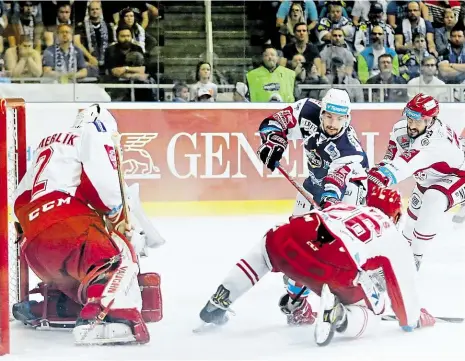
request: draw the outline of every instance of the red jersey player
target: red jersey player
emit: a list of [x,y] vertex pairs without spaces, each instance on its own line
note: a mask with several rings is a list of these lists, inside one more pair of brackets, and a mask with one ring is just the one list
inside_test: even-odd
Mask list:
[[406,105],[404,112],[404,118],[394,125],[387,151],[383,160],[380,164],[370,170],[368,178],[368,189],[378,186],[383,187],[393,185],[413,176],[416,182],[415,186],[410,197],[406,223],[402,233],[411,244],[418,269],[426,249],[443,225],[448,223],[445,212],[459,204],[465,204],[465,154],[457,134],[444,122],[438,118],[439,110],[439,103],[435,98],[420,93],[410,100]]
[[[376,208],[338,204],[329,207],[322,211],[314,210],[304,215],[290,218],[289,223],[271,229],[265,236],[229,273],[200,313],[200,318],[207,323],[222,325],[228,321],[227,311],[230,305],[246,292],[269,272],[282,272],[322,296],[315,329],[315,339],[318,345],[327,345],[336,331],[350,337],[358,337],[376,327],[385,306],[386,293],[390,296],[392,307],[402,328],[407,331],[420,327],[433,325],[436,320],[420,307],[415,289],[416,270],[413,256],[408,244],[398,231],[395,225],[400,215],[401,203],[399,192],[388,189],[377,188],[370,193],[367,200],[370,205],[382,209],[386,214]],[[286,294],[288,303],[295,303]]]
[[[112,135],[117,129],[116,121],[109,112],[97,104],[79,113],[74,126],[66,132],[57,132],[46,137],[40,142],[32,165],[18,187],[14,208],[15,214],[24,233],[21,242],[21,249],[30,267],[43,282],[38,290],[44,295],[44,302],[23,301],[13,306],[14,318],[34,327],[70,324],[65,321],[70,319],[76,343],[81,344],[146,343],[150,339],[148,330],[144,321],[156,321],[161,319],[161,300],[158,274],[140,274],[137,257],[127,237],[133,240],[142,237],[139,231],[124,235],[116,231],[109,231],[104,220],[111,224],[111,228],[123,232],[128,229],[122,211],[122,200]],[[133,194],[133,205],[138,202]]]

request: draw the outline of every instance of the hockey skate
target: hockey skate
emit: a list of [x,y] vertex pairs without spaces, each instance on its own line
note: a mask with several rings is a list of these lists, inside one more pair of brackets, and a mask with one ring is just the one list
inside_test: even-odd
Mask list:
[[315,326],[314,335],[315,340],[318,346],[327,346],[331,341],[335,332],[344,332],[347,327],[347,310],[344,305],[341,304],[336,296],[332,294],[327,284],[324,284],[322,288],[320,303],[320,307]]
[[43,283],[39,283],[37,287],[30,292],[30,294],[41,294],[45,298],[41,301],[30,300],[26,300],[16,303],[12,307],[12,313],[14,318],[27,326],[40,330],[46,330],[51,328],[56,329],[62,329],[73,328],[82,306],[76,303],[59,290]]
[[314,323],[316,319],[316,313],[312,312],[312,308],[306,297],[305,298],[301,298],[294,302],[294,301],[287,292],[286,294],[281,297],[279,302],[279,306],[282,312],[286,315],[287,319],[287,324],[292,326],[301,325],[309,325]]
[[462,206],[461,204],[459,211],[455,214],[454,215],[452,219],[453,223],[457,224],[461,224],[465,222],[465,204],[463,204]]
[[229,320],[228,312],[233,313],[234,312],[228,308],[231,304],[229,297],[230,292],[222,285],[220,285],[215,293],[200,312],[199,316],[203,323],[201,326],[193,330],[195,333],[199,333],[205,331],[207,327],[214,326],[222,326],[228,322]]

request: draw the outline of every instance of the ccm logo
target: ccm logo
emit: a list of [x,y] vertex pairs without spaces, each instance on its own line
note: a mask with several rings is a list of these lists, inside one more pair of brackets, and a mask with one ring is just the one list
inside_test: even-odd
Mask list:
[[66,199],[59,199],[48,202],[44,204],[40,207],[36,209],[29,213],[29,221],[31,221],[38,217],[41,213],[43,213],[47,212],[56,207],[60,207],[64,204],[68,204],[69,206],[71,199],[71,197],[67,197]]

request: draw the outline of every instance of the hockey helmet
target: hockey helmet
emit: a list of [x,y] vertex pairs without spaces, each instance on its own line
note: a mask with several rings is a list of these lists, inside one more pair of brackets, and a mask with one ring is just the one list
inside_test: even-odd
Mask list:
[[350,117],[351,109],[351,103],[349,95],[346,91],[341,89],[332,88],[331,87],[323,98],[321,103],[320,118],[324,112],[334,113],[334,114],[347,116],[347,119],[344,128],[350,124],[351,116]]
[[406,117],[417,121],[422,119],[429,120],[435,118],[439,113],[439,103],[434,97],[420,93],[416,95],[407,103],[403,113]]

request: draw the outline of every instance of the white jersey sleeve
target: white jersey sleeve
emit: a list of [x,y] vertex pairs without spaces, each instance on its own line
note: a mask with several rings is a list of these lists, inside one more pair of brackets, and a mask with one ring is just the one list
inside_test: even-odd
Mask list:
[[119,183],[115,150],[110,133],[97,131],[91,124],[84,128],[81,144],[79,151],[79,158],[82,164],[81,185],[78,189],[79,196],[89,200],[89,204],[94,208],[106,214],[113,215],[120,211],[122,205],[122,201]]
[[[380,170],[383,174],[389,178],[391,185],[396,184],[414,175],[418,183],[423,186],[427,186],[447,175],[452,174],[460,175],[463,171],[460,171],[464,165],[465,159],[458,137],[452,129],[438,120],[422,135],[412,140],[406,134],[406,121],[405,120],[398,123],[394,126],[393,132],[386,155]],[[402,122],[405,123],[404,131],[402,129]]]

